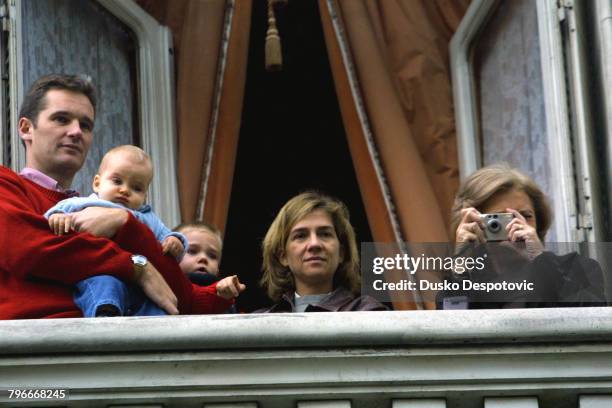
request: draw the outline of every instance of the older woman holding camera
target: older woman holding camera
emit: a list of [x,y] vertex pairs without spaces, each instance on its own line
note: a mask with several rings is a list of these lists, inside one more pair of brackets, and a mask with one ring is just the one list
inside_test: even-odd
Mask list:
[[544,248],[542,243],[551,224],[552,212],[544,194],[533,180],[518,170],[502,164],[482,168],[468,177],[460,187],[457,193],[452,210],[451,227],[455,232],[457,250],[465,247],[465,243],[485,243],[487,230],[482,214],[510,213],[513,217],[501,233],[506,240],[513,242],[525,241],[531,259],[542,253]]
[[[530,282],[534,284],[531,290],[507,291],[495,299],[488,293],[463,291],[450,293],[444,292],[438,295],[438,306],[444,308],[484,308],[575,306],[605,305],[604,283],[601,268],[596,261],[573,252],[559,256],[545,250],[543,242],[552,220],[552,212],[544,194],[533,180],[518,170],[502,164],[482,168],[471,175],[460,186],[453,205],[451,221],[452,229],[455,233],[455,253],[460,256],[468,254],[481,256],[483,250],[488,251],[487,270],[468,273],[463,275],[453,274],[452,279],[462,281],[467,279],[478,282]],[[488,245],[489,241],[503,241]],[[502,230],[496,232],[493,226]]]
[[340,201],[316,192],[306,192],[292,198],[281,209],[267,232],[263,242],[263,276],[260,283],[267,289],[268,296],[276,303],[271,307],[257,311],[274,313],[287,312],[339,311],[363,311],[386,310],[385,306],[369,296],[360,296],[360,283],[359,260],[354,230],[349,220],[349,214],[345,205]]

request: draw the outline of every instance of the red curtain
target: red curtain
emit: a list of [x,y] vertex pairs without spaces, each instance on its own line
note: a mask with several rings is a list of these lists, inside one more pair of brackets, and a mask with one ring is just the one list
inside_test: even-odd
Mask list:
[[195,219],[201,191],[202,173],[212,114],[219,55],[220,51],[226,4],[226,0],[138,0],[138,4],[162,24],[168,26],[173,33],[175,48],[176,95],[178,160],[178,182],[182,221],[191,221]]
[[448,44],[470,1],[414,0],[338,0],[336,5],[341,23],[344,28],[370,123],[404,236],[407,240],[415,242],[439,242],[448,240],[448,222],[450,209],[458,183],[458,167],[448,52]]
[[[330,11],[328,1],[320,0],[319,4],[329,55],[342,114],[356,173],[375,242],[392,242],[396,240],[389,211],[384,206],[385,192],[380,184],[365,140],[366,135],[357,112],[357,101],[349,83],[347,66],[340,54],[340,35],[345,36],[350,57],[348,64],[353,63],[358,85],[379,157],[380,162],[403,237],[412,243],[444,242],[448,240],[448,220],[453,199],[458,182],[458,169],[448,54],[448,44],[468,5],[468,1],[400,0],[337,0]],[[408,293],[392,292],[395,309],[413,309],[419,306]],[[421,305],[426,308],[436,308],[430,293],[420,293],[425,300]],[[391,271],[386,277],[389,282],[405,278],[403,271]],[[435,274],[420,272],[419,279],[438,280]],[[336,15],[341,30],[335,30],[331,15]]]

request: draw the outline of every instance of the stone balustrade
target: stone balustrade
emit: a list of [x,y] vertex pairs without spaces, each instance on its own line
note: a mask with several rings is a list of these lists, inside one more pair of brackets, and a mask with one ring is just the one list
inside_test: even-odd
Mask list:
[[[528,408],[543,407],[566,408],[612,408],[612,308],[568,308],[562,309],[436,311],[236,315],[0,321],[0,405],[20,407],[43,406],[92,407],[322,408]],[[59,389],[67,391],[67,399],[27,400],[9,397],[9,389]]]

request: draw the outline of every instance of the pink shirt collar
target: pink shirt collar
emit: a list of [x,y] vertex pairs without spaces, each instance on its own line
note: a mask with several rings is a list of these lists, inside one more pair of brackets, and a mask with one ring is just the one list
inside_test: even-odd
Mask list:
[[35,183],[44,188],[55,191],[64,193],[70,196],[76,196],[80,195],[76,191],[62,188],[57,181],[36,169],[25,167],[20,173],[21,176]]

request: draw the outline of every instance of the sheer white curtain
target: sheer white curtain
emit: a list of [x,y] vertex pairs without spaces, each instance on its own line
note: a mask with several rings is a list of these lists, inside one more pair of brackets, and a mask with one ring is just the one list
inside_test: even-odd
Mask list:
[[481,157],[483,166],[504,161],[532,176],[548,196],[553,197],[550,162],[547,158],[549,150],[547,139],[540,43],[539,38],[536,3],[531,0],[501,1],[493,16],[488,22],[475,46],[474,73],[478,99]]

